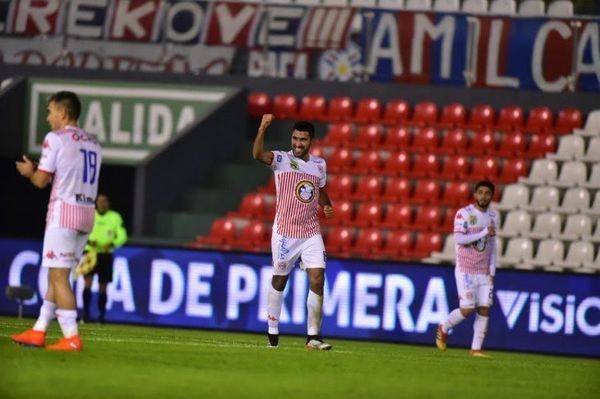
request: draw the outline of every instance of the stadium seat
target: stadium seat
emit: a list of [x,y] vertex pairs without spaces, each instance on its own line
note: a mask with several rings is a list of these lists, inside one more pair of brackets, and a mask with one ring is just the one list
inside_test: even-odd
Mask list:
[[320,121],[325,120],[326,106],[326,102],[325,98],[321,95],[307,95],[302,98],[299,111],[298,118],[304,120],[313,120]]
[[439,175],[439,177],[444,179],[451,180],[461,178],[470,175],[470,164],[469,160],[466,156],[460,155],[451,155],[446,158],[441,168]]
[[421,232],[417,234],[415,240],[415,244],[413,248],[408,254],[410,256],[417,259],[421,258],[425,258],[430,256],[432,252],[442,250],[443,240],[442,234],[434,232]]
[[262,115],[271,113],[271,100],[267,93],[261,92],[251,92],[248,97],[248,109],[250,116],[261,119]]
[[[458,209],[456,206],[451,208],[447,208],[443,217],[441,224],[437,230],[439,232],[446,234],[452,234],[454,231],[454,220]],[[467,205],[469,201],[462,203],[458,206],[463,206]]]
[[356,140],[353,143],[354,148],[366,149],[369,148],[377,148],[381,145],[383,138],[383,130],[381,125],[375,124],[370,124],[366,125],[362,125],[358,127]]
[[333,123],[328,126],[326,137],[322,140],[322,144],[326,145],[335,146],[342,146],[348,148],[350,147],[353,140],[353,125],[350,123]]
[[575,129],[573,133],[584,136],[596,136],[600,135],[600,109],[592,111],[588,114],[585,125],[583,129]]
[[532,159],[543,157],[546,153],[550,153],[556,151],[556,136],[549,134],[534,134],[530,136],[530,140],[527,149],[526,157]]
[[526,148],[527,142],[524,134],[518,131],[508,132],[502,135],[499,143],[498,148],[495,152],[496,156],[509,157],[520,157],[526,153]]
[[276,119],[292,119],[296,118],[297,114],[297,110],[298,106],[296,97],[291,94],[279,94],[273,97],[273,113]]
[[401,99],[393,100],[386,103],[384,114],[382,119],[382,123],[389,125],[394,125],[402,123],[408,121],[410,118],[410,109],[409,105],[406,101]]
[[569,161],[563,163],[560,169],[560,172],[557,179],[549,179],[548,184],[559,187],[563,188],[567,188],[572,187],[576,185],[582,185],[586,183],[587,179],[587,168],[585,162],[575,161]]
[[325,219],[325,224],[348,225],[354,218],[354,205],[352,201],[348,200],[338,200],[335,205],[335,217],[331,219]]
[[494,132],[487,130],[483,130],[481,131],[476,131],[473,137],[467,150],[467,154],[479,155],[490,154],[494,154],[497,146]]
[[413,214],[411,206],[405,203],[392,203],[387,205],[385,216],[382,222],[382,227],[393,228],[405,228],[411,225],[413,220]]
[[252,193],[248,193],[242,198],[240,206],[238,210],[230,212],[229,215],[231,217],[252,218],[257,217],[262,217],[265,213],[265,200],[263,194]]
[[439,147],[431,149],[429,149],[433,152],[440,153],[453,154],[451,153],[461,154],[465,153],[469,143],[469,140],[467,134],[462,128],[458,128],[446,130],[443,136],[442,141]]
[[489,10],[489,14],[504,15],[512,15],[516,14],[516,0],[492,0]]
[[383,245],[383,234],[381,230],[377,228],[368,228],[364,229],[359,229],[356,240],[353,246],[350,250],[351,252],[360,256],[371,257],[376,255],[378,258],[380,255],[380,251]]
[[411,169],[411,162],[410,155],[405,151],[397,151],[399,152],[394,152],[389,155],[388,159],[384,162],[384,166],[381,172],[386,175],[396,176],[401,175],[406,175],[410,173]]
[[556,237],[558,239],[572,241],[578,240],[585,236],[591,235],[592,231],[592,221],[590,217],[585,214],[572,214],[567,217],[563,231]]
[[463,206],[467,204],[471,199],[472,195],[470,187],[468,182],[463,181],[450,181],[445,184],[442,196],[440,200],[440,204],[448,206]]
[[582,113],[578,109],[572,108],[565,108],[560,111],[557,117],[553,131],[558,134],[567,134],[572,133],[576,129],[581,128],[583,124],[583,120]]
[[400,10],[404,9],[405,5],[405,4],[404,0],[379,0],[379,8],[386,9],[391,9]]
[[460,127],[465,125],[467,120],[466,118],[467,114],[466,109],[463,104],[457,103],[452,103],[443,107],[442,112],[438,126],[444,128]]
[[584,156],[585,148],[585,139],[581,136],[569,134],[561,137],[560,138],[558,146],[556,153],[552,153],[547,155],[548,158],[556,160],[567,161],[574,159],[580,159]]
[[332,227],[329,231],[326,237],[326,241],[325,241],[327,253],[331,254],[335,254],[337,256],[349,256],[348,251],[351,246],[352,246],[354,237],[354,229],[350,227],[342,226]]
[[377,173],[381,170],[382,162],[380,154],[378,150],[365,150],[360,152],[357,158],[353,167],[353,171],[357,173]]
[[448,234],[445,238],[443,247],[441,251],[436,251],[431,254],[432,257],[440,262],[454,263],[456,258],[455,251],[455,243],[453,234]]
[[467,127],[474,129],[489,129],[495,125],[495,109],[491,105],[485,104],[480,104],[475,106],[471,109],[471,113],[469,121]]
[[553,186],[538,186],[534,188],[531,198],[530,203],[524,207],[524,209],[535,212],[543,212],[552,209],[556,209],[559,204],[559,195],[560,193],[558,188]]
[[389,177],[385,185],[383,193],[381,197],[381,201],[391,202],[395,202],[406,201],[412,194],[412,187],[411,182],[408,178],[402,177]]
[[414,125],[428,125],[435,124],[438,119],[438,110],[436,105],[432,102],[421,102],[415,105],[414,112],[410,123]]
[[455,12],[459,11],[460,7],[460,1],[458,0],[435,0],[433,6],[433,10],[435,11],[446,12]]
[[406,0],[405,10],[418,11],[426,11],[431,10],[432,4],[432,0]]
[[434,179],[423,179],[416,181],[414,191],[412,197],[410,198],[410,202],[416,204],[438,204],[441,194],[441,183]]
[[439,156],[435,154],[429,154],[418,154],[415,156],[412,168],[411,176],[418,177],[435,177],[439,175],[440,165]]
[[571,0],[554,0],[548,5],[547,14],[550,17],[554,17],[565,18],[573,16],[574,10],[573,4]]
[[529,203],[529,199],[530,193],[529,188],[525,185],[516,183],[514,184],[510,184],[504,187],[504,188],[500,202],[495,204],[495,208],[504,211],[522,207],[526,207]]
[[564,195],[561,203],[560,208],[555,209],[555,211],[563,213],[571,213],[584,212],[590,208],[591,196],[589,192],[586,188],[580,187],[572,187],[567,190]]
[[590,176],[586,182],[585,183],[580,186],[582,186],[589,189],[594,189],[599,190],[600,188],[600,163],[595,163],[592,165],[592,169],[590,175]]
[[386,234],[384,245],[380,252],[385,258],[397,258],[402,257],[409,253],[413,246],[413,235],[411,231],[393,229],[388,231],[387,236]]
[[536,159],[533,163],[528,177],[523,177],[519,178],[519,182],[529,185],[539,185],[544,184],[549,181],[555,181],[558,175],[558,168],[557,164],[554,160],[546,159]]
[[377,202],[360,202],[357,207],[356,214],[352,222],[355,225],[363,227],[372,226],[377,226],[382,219],[384,211],[381,203]]
[[531,219],[531,215],[527,212],[523,210],[513,210],[508,212],[503,223],[501,227],[497,232],[498,236],[503,237],[515,237],[521,235],[526,235],[531,229],[532,220]]
[[501,109],[496,126],[497,129],[506,131],[515,130],[519,130],[523,128],[524,114],[522,108],[518,106],[508,106]]
[[529,169],[528,161],[518,158],[513,159],[509,158],[504,160],[502,168],[497,180],[498,183],[510,183],[518,181],[519,177],[527,176]]
[[525,128],[526,132],[534,133],[551,132],[553,129],[554,120],[553,119],[553,114],[550,108],[546,107],[537,107],[530,110]]
[[236,228],[234,222],[228,218],[218,218],[213,221],[209,234],[206,236],[197,238],[195,242],[191,245],[197,247],[219,247],[223,248],[235,239],[236,235]]
[[360,123],[375,123],[380,121],[381,117],[381,104],[379,100],[375,98],[364,98],[358,101],[355,114],[353,118],[355,122]]
[[351,97],[333,97],[329,102],[329,106],[328,111],[326,117],[327,121],[332,122],[336,122],[347,121],[351,120],[353,111],[353,103]]
[[384,184],[383,183],[383,177],[378,175],[363,175],[358,177],[355,189],[351,196],[353,200],[365,201],[368,200],[375,201],[379,201],[380,199]]
[[331,174],[328,176],[327,187],[327,192],[330,198],[335,200],[338,199],[347,199],[351,196],[354,191],[353,177],[349,174]]
[[394,127],[389,127],[385,136],[383,143],[383,148],[392,151],[408,148],[411,144],[412,138],[410,131],[407,127],[399,126],[392,126]]
[[489,156],[477,158],[474,162],[469,176],[471,180],[482,180],[487,179],[492,181],[496,180],[499,174],[499,163],[497,158]]
[[[589,140],[585,154],[581,157],[575,157],[582,161],[596,163],[600,162],[600,136],[598,137],[594,137]],[[578,136],[572,136],[575,137],[580,137]],[[564,136],[567,137],[569,136]]]
[[517,237],[515,238],[511,238],[506,245],[506,248],[504,254],[498,258],[498,263],[503,266],[513,266],[517,268],[528,269],[532,269],[533,249],[533,243],[529,238]]
[[554,265],[555,262],[559,262],[563,261],[565,251],[564,244],[562,241],[554,239],[545,239],[540,242],[537,249],[536,254],[532,261],[532,264],[537,267],[542,267],[547,268]]
[[545,12],[545,5],[544,1],[540,0],[523,0],[518,7],[518,15],[533,17],[531,16],[544,16]]
[[523,233],[524,236],[534,239],[544,239],[556,236],[561,233],[562,221],[560,214],[553,212],[543,212],[536,215],[532,229],[528,232]]
[[339,148],[332,153],[329,157],[327,161],[327,165],[329,172],[340,173],[346,172],[352,169],[353,161],[353,156],[351,151],[347,149],[343,148]]
[[462,11],[466,13],[478,13],[482,14],[487,13],[489,5],[488,4],[488,0],[464,0],[462,4]]
[[593,260],[594,252],[594,245],[587,241],[575,241],[570,244],[567,254],[564,261],[555,262],[556,266],[562,267],[576,271],[580,268],[584,268],[586,264],[591,264]]
[[423,231],[440,231],[444,214],[443,213],[442,208],[437,205],[424,205],[416,207],[415,216],[413,221],[410,227],[414,230]]
[[247,251],[265,251],[270,248],[269,237],[268,237],[270,230],[262,221],[253,220],[243,227],[238,237],[230,243],[234,249],[235,248]]
[[411,150],[417,152],[428,152],[432,150],[437,149],[439,145],[439,137],[435,128],[429,127],[422,127],[415,132],[411,146]]
[[[600,244],[600,219],[596,219],[596,225],[594,230],[591,235],[583,235],[582,238],[585,241],[594,242],[592,243]],[[600,268],[600,265],[598,265],[598,268]],[[600,252],[600,247],[599,250]]]

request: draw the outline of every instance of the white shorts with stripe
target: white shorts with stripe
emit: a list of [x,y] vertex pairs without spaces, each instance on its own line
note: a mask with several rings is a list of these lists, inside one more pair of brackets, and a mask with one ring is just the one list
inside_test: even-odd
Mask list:
[[76,266],[81,257],[90,233],[83,233],[76,230],[61,228],[49,228],[45,230],[42,257],[42,267],[57,268],[71,268]]
[[326,260],[325,248],[322,236],[320,234],[307,238],[291,238],[283,236],[273,231],[271,242],[272,248],[272,257],[274,269],[274,275],[289,275],[299,257],[303,268],[325,268]]
[[490,276],[486,274],[476,274],[461,272],[457,267],[455,270],[455,277],[457,285],[457,289],[459,298],[460,308],[490,307],[493,303],[493,287]]

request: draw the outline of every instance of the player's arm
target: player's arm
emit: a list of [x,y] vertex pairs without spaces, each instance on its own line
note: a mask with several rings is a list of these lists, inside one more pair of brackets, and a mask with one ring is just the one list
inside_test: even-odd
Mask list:
[[271,151],[265,151],[264,146],[264,138],[266,130],[271,123],[274,118],[272,114],[264,114],[262,118],[256,137],[254,141],[252,152],[254,159],[267,165],[271,165],[273,161],[274,155]]
[[114,248],[116,248],[120,247],[124,245],[128,238],[127,232],[123,224],[123,221],[120,215],[117,214],[116,223],[117,221],[116,232],[116,236],[113,243],[114,244]]
[[326,218],[333,218],[334,216],[334,210],[326,189],[326,186],[325,186],[319,189],[319,205],[322,207],[325,214]]
[[24,177],[30,180],[31,183],[36,187],[43,189],[51,183],[52,179],[52,174],[42,170],[38,169],[36,164],[23,154],[23,161],[16,161],[16,167],[20,174]]
[[[495,280],[496,267],[497,255],[497,240],[494,229],[494,235],[490,235],[490,243],[491,249],[490,247],[491,252],[490,256],[489,273],[491,280],[492,285],[494,284]],[[494,223],[491,227],[496,226],[498,222],[496,218],[494,218]]]

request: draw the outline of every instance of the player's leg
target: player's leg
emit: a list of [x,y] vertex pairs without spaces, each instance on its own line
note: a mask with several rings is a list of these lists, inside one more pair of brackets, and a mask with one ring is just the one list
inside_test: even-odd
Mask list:
[[84,275],[84,288],[82,296],[83,298],[83,321],[87,323],[90,321],[90,308],[91,304],[92,292],[91,288],[93,283],[93,278],[95,270],[92,271]]
[[488,327],[490,306],[492,305],[493,297],[493,287],[488,276],[484,275],[477,276],[478,280],[479,280],[477,290],[477,311],[473,327],[474,333],[471,348],[471,354],[475,356],[482,356],[481,350],[487,331]]
[[436,334],[436,345],[441,351],[445,351],[447,347],[448,331],[463,321],[474,311],[475,305],[474,282],[473,277],[471,274],[460,272],[457,267],[455,270],[455,278],[457,285],[457,289],[459,297],[459,307],[450,312],[450,313],[444,322],[437,327]]
[[113,272],[113,254],[108,253],[106,254],[98,254],[98,261],[97,259],[99,270],[98,269],[99,283],[99,295],[98,299],[99,319],[99,323],[104,323],[105,319],[107,299],[107,287],[110,282],[112,282]]

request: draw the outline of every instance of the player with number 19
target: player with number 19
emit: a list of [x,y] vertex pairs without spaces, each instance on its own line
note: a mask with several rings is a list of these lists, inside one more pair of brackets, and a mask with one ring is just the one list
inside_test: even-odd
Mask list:
[[51,321],[57,318],[64,337],[55,344],[45,348],[50,350],[77,351],[83,348],[76,322],[77,315],[74,296],[69,279],[71,270],[78,262],[93,226],[95,215],[95,203],[102,157],[101,148],[95,136],[86,132],[77,126],[81,105],[76,93],[61,91],[52,95],[48,101],[48,113],[47,120],[52,130],[45,136],[39,166],[26,157],[16,163],[17,170],[35,186],[41,189],[52,184],[46,220],[46,228],[44,237],[42,267],[48,268],[48,289],[38,318],[32,329],[11,337],[14,342],[27,346],[45,347],[46,331]]

